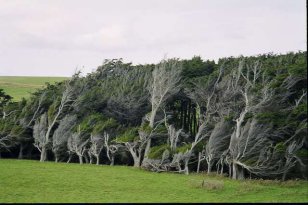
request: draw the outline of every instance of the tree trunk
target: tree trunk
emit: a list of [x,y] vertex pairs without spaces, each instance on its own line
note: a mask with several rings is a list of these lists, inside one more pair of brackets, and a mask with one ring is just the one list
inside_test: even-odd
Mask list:
[[69,156],[67,163],[69,163],[71,161],[71,157],[72,157],[70,153]]
[[151,137],[147,142],[147,143],[144,154],[144,158],[147,158],[150,151],[151,145]]
[[80,164],[83,164],[83,157],[81,155],[77,155],[79,156],[79,160]]
[[89,160],[86,154],[84,155],[85,161],[85,163],[88,164],[89,162]]
[[114,164],[114,156],[111,156],[111,161],[110,166],[113,166]]
[[89,162],[91,165],[93,161],[93,158],[91,154],[89,154],[90,161]]
[[283,174],[282,179],[282,181],[285,181],[287,173],[287,172],[286,170]]
[[96,165],[99,165],[100,160],[99,162],[99,156],[96,156]]
[[208,174],[211,173],[212,169],[212,162],[210,161],[208,161],[208,167],[207,172]]
[[23,145],[21,142],[19,152],[18,159],[23,159]]
[[235,163],[233,163],[233,172],[232,179],[240,179],[240,180],[244,179],[244,172],[243,168]]
[[220,175],[224,175],[223,174],[224,165],[222,163]]
[[139,169],[140,165],[140,158],[139,157],[135,157],[133,158],[134,162],[134,167],[138,167]]
[[41,150],[40,161],[41,162],[42,162],[46,161],[47,155],[47,151],[45,146],[43,146]]
[[201,156],[201,152],[199,152],[198,157],[198,162],[197,169],[197,173],[199,173],[200,167]]
[[189,159],[186,159],[185,162],[185,166],[184,170],[186,175],[190,174],[189,173],[189,170],[188,165]]
[[181,105],[180,118],[180,127],[183,128],[184,124],[184,107],[183,103],[184,105],[183,101],[181,101]]
[[55,163],[59,162],[58,161],[58,157],[59,156],[55,155]]
[[153,109],[152,107],[151,117],[150,115],[150,118],[149,125],[152,129],[154,126],[154,124],[156,115],[158,108]]
[[193,116],[193,135],[194,137],[197,131],[197,120],[196,111],[196,107],[194,107]]
[[185,102],[184,105],[184,117],[183,126],[184,130],[188,131],[187,130],[187,102]]

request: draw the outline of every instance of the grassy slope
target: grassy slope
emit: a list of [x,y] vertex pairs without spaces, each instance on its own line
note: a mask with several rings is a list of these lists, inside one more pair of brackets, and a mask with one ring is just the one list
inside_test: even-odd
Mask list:
[[0,76],[0,88],[4,89],[4,91],[8,94],[12,96],[14,101],[18,101],[23,97],[27,98],[30,94],[30,92],[32,92],[36,90],[34,89],[40,88],[45,85],[45,82],[53,83],[59,81],[61,81],[68,78],[64,77],[32,77],[12,76]]
[[[118,166],[111,167],[107,166],[85,165],[47,162],[41,163],[37,161],[0,159],[0,202],[308,202],[308,182],[304,181],[274,182],[250,180],[242,181],[234,181],[227,178],[193,174],[188,176],[168,173],[153,173],[137,169],[132,167]],[[210,190],[199,187],[203,179],[217,183],[224,183],[224,188],[216,190]]]

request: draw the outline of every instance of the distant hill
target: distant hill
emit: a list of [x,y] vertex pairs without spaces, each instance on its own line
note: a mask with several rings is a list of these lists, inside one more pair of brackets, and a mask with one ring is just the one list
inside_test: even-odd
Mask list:
[[61,81],[67,79],[67,77],[42,77],[22,76],[0,76],[0,88],[4,89],[5,92],[11,96],[12,96],[14,101],[18,101],[22,99],[22,97],[27,98],[29,97],[31,92],[35,91],[35,90],[44,86],[46,82],[53,83]]

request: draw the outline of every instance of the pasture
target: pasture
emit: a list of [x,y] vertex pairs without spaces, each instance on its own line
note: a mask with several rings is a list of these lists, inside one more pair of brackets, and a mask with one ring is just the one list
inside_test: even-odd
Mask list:
[[20,76],[0,76],[0,88],[1,88],[8,94],[13,97],[13,101],[18,101],[22,99],[23,97],[27,99],[30,95],[30,93],[35,91],[36,89],[41,88],[45,85],[46,82],[53,84],[53,83],[67,79],[67,77],[40,77]]
[[0,203],[11,202],[26,202],[30,203],[41,202],[308,202],[308,181],[288,181],[284,182],[265,180],[250,180],[236,181],[225,177],[205,174],[198,174],[184,175],[172,173],[154,173],[131,167],[123,166],[112,166],[102,165],[98,166],[90,164],[72,164],[48,162],[42,163],[38,161],[26,160],[22,160],[0,159]]

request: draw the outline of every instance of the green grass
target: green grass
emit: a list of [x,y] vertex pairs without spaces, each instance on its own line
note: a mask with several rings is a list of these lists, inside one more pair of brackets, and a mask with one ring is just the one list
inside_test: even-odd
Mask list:
[[53,83],[67,79],[67,77],[38,77],[8,76],[0,76],[0,88],[4,89],[4,91],[8,94],[13,97],[13,101],[18,101],[22,99],[22,97],[27,98],[30,96],[30,93],[35,91],[36,89],[41,88],[45,85],[45,82]]
[[[153,173],[126,166],[106,166],[86,165],[46,162],[42,163],[37,161],[25,160],[18,160],[0,159],[0,203],[7,202],[308,202],[308,181],[289,181],[285,182],[258,180],[235,181],[228,178],[198,174],[184,175],[168,173]],[[204,187],[200,187],[204,179]]]

